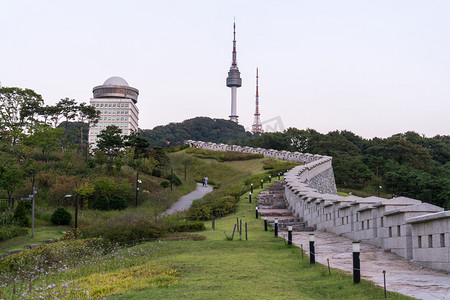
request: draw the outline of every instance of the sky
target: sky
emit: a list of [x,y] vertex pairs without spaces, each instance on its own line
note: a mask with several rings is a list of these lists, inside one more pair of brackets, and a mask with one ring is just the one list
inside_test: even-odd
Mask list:
[[261,118],[265,131],[282,130],[291,126],[301,129],[311,128],[323,133],[336,130],[348,130],[364,138],[385,137],[408,131],[414,131],[425,136],[450,135],[450,1],[379,0],[375,1],[302,1],[244,0],[236,1],[187,0],[71,1],[16,1],[0,0],[0,85],[34,89],[50,106],[66,96],[81,102],[89,102],[93,88],[113,76],[120,76],[140,91],[138,102],[140,113],[139,128],[146,129],[199,116],[228,119],[231,108],[231,89],[224,84],[231,64],[233,20],[236,20],[237,60],[243,83],[237,92],[237,111],[240,123],[249,130],[254,120],[256,68],[259,67],[259,97]]

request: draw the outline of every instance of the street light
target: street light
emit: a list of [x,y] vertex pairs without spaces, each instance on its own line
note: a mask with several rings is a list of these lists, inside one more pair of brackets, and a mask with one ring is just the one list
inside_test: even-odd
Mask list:
[[139,171],[137,171],[136,180],[136,208],[138,205],[138,198],[139,188],[139,184],[143,183],[142,182],[139,178]]
[[[77,227],[78,211],[78,194],[75,194],[75,229],[77,229],[78,225]],[[67,198],[70,198],[74,195],[69,194],[64,196]]]

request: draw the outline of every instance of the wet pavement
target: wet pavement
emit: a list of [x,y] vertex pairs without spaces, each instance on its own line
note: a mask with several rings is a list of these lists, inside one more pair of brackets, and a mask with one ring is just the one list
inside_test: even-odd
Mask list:
[[[361,278],[369,280],[380,286],[383,286],[383,270],[386,270],[386,282],[387,290],[396,292],[420,299],[432,300],[441,299],[450,299],[450,276],[442,273],[422,268],[418,265],[412,263],[394,254],[390,253],[371,245],[361,243]],[[329,258],[330,267],[340,269],[352,273],[352,240],[329,233],[314,231],[315,238],[316,262],[326,265]],[[309,234],[312,232],[293,232],[293,243],[299,247],[303,244],[303,249],[309,252]],[[280,232],[280,236],[287,238],[287,232]]]

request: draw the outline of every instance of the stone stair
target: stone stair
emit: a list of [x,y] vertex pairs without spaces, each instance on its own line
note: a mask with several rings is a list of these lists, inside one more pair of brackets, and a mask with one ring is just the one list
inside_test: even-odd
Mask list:
[[284,181],[279,181],[271,186],[266,190],[259,193],[258,200],[258,210],[260,214],[262,219],[266,219],[270,226],[274,227],[274,223],[275,219],[278,219],[278,227],[280,231],[287,230],[287,226],[293,226],[293,231],[313,231],[313,228],[304,226],[306,225],[301,219],[294,217],[292,213],[288,208],[286,204],[285,194],[285,185]]

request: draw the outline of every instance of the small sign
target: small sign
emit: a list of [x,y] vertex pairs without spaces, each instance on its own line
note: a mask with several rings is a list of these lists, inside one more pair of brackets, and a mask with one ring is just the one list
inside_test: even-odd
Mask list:
[[25,201],[31,201],[34,199],[31,197],[27,198],[20,198],[20,200]]

